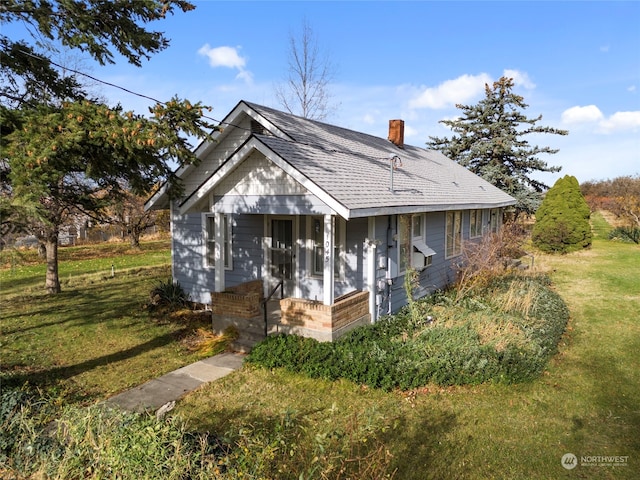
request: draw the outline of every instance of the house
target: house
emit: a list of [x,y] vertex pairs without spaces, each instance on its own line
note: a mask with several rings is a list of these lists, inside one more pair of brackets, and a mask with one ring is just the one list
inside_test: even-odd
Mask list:
[[147,202],[147,208],[171,209],[173,278],[198,302],[212,306],[216,318],[238,324],[238,318],[260,318],[261,302],[279,287],[283,294],[278,329],[330,341],[359,324],[374,322],[384,314],[396,311],[408,302],[402,282],[409,267],[418,271],[417,296],[424,296],[454,281],[453,261],[459,260],[463,243],[500,228],[501,211],[516,200],[440,153],[404,144],[404,123],[400,120],[390,120],[389,140],[303,118],[242,100],[224,119],[213,140],[197,147],[198,164],[181,167],[176,173],[185,187],[184,197],[172,201],[163,187]]

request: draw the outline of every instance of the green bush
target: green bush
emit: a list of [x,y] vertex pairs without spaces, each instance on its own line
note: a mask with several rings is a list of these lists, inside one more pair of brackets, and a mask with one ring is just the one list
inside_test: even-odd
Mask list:
[[191,301],[190,297],[182,287],[179,282],[174,282],[172,278],[169,278],[165,281],[161,281],[151,290],[150,295],[152,305],[157,307],[162,306],[177,309],[187,306]]
[[[569,314],[566,304],[550,287],[547,277],[515,277],[497,279],[481,291],[456,303],[452,299],[455,295],[438,294],[415,303],[413,313],[406,308],[397,314],[380,319],[375,325],[357,327],[335,343],[322,343],[313,339],[281,334],[269,337],[255,347],[248,356],[247,361],[267,368],[284,368],[316,378],[334,379],[341,378],[387,390],[397,388],[407,390],[431,383],[443,385],[477,384],[487,382],[515,383],[530,380],[542,372],[550,356],[554,354],[561,336],[565,329]],[[517,335],[508,335],[488,340],[481,338],[482,324],[499,329],[506,324],[517,331]],[[437,311],[453,312],[454,320],[430,323],[425,321],[427,315]],[[526,304],[522,300],[505,305],[496,303],[496,298],[508,297],[531,298]],[[423,313],[421,318],[415,317],[416,306]]]
[[590,246],[592,241],[592,234],[589,221],[590,215],[590,210],[581,193],[577,178],[567,175],[557,181],[547,193],[540,207],[536,212],[536,222],[532,231],[532,241],[536,247],[548,253],[566,253],[579,250]]
[[630,243],[640,244],[640,228],[636,227],[618,227],[610,232],[609,237],[610,240],[616,240],[625,242]]

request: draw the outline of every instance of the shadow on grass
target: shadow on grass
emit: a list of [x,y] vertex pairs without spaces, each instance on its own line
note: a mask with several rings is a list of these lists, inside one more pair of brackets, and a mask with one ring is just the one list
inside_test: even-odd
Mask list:
[[[444,458],[453,458],[453,453],[459,453],[463,447],[450,438],[458,424],[457,417],[453,412],[424,411],[420,416],[378,417],[370,417],[366,411],[352,412],[346,419],[341,412],[332,422],[328,407],[299,410],[282,407],[283,411],[270,415],[259,415],[257,411],[242,407],[226,408],[214,415],[198,422],[201,433],[204,429],[213,438],[224,438],[228,443],[226,448],[235,449],[243,462],[262,464],[264,453],[277,446],[278,457],[270,459],[266,472],[260,472],[268,478],[293,479],[304,478],[385,478],[390,475],[397,479],[439,479],[455,477]],[[338,465],[344,469],[335,477],[336,471],[329,471]],[[316,476],[306,477],[312,470]]]
[[58,366],[39,370],[32,367],[29,372],[21,372],[20,366],[14,365],[12,370],[5,367],[0,378],[3,378],[2,384],[6,386],[19,387],[26,383],[43,387],[50,386],[99,367],[126,360],[174,342],[180,336],[185,334],[189,329],[185,328],[178,331],[165,334],[133,347],[72,365]]
[[610,443],[601,446],[605,453],[620,455],[629,455],[636,462],[640,455],[640,437],[637,432],[640,427],[640,393],[638,389],[638,371],[640,371],[640,362],[635,360],[635,365],[623,365],[622,362],[627,362],[631,359],[637,359],[640,351],[640,337],[630,335],[626,341],[616,342],[615,353],[589,351],[582,361],[582,369],[591,385],[591,393],[597,416],[597,427],[590,423],[590,418],[573,417],[573,436],[579,442],[587,442],[591,430],[597,428],[600,435],[610,439]]
[[453,458],[452,452],[461,453],[459,449],[451,441],[450,434],[457,426],[458,422],[455,414],[451,412],[424,411],[418,416],[402,416],[397,426],[383,435],[382,439],[385,444],[393,447],[392,471],[396,472],[394,478],[405,479],[456,478],[453,473],[442,468],[449,463],[442,458]]

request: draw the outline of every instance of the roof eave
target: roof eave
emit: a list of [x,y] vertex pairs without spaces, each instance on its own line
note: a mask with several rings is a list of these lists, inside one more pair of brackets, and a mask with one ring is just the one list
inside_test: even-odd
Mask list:
[[500,208],[511,206],[517,204],[516,200],[506,200],[501,202],[479,203],[460,203],[442,204],[420,205],[394,206],[379,206],[350,209],[348,218],[357,218],[381,216],[388,215],[411,214],[437,212],[445,211],[464,210]]

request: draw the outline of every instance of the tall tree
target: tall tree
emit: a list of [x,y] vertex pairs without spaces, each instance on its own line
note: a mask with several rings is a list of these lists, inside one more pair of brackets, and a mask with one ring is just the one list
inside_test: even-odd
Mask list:
[[[5,140],[10,169],[8,175],[12,191],[13,204],[30,219],[28,228],[45,244],[47,255],[47,271],[45,287],[50,294],[60,292],[57,268],[57,249],[59,228],[76,210],[99,213],[102,209],[126,195],[121,185],[128,185],[133,192],[140,194],[150,191],[159,178],[165,178],[171,183],[174,178],[171,162],[187,163],[196,160],[186,136],[205,136],[214,126],[203,124],[201,106],[175,99],[165,105],[157,104],[150,119],[125,111],[120,107],[112,108],[88,101],[78,102],[65,102],[59,107],[47,105],[23,111],[17,127]],[[174,192],[179,192],[180,184],[173,184]]]
[[475,105],[455,105],[463,112],[459,118],[439,121],[456,133],[450,138],[431,137],[426,146],[440,151],[517,199],[517,212],[535,213],[541,201],[541,193],[550,187],[532,177],[533,172],[558,172],[562,168],[549,165],[537,156],[541,154],[555,154],[559,150],[548,147],[533,146],[525,139],[528,135],[545,133],[550,134],[567,135],[568,131],[555,128],[535,125],[542,119],[541,115],[535,118],[529,118],[522,112],[528,107],[523,97],[513,93],[514,82],[512,78],[502,77],[491,86],[485,84],[485,97]]
[[121,185],[128,185],[134,193],[146,193],[159,181],[168,181],[175,193],[181,191],[172,167],[173,162],[184,163],[196,161],[188,137],[207,138],[215,127],[203,117],[203,105],[176,98],[155,104],[148,117],[124,111],[120,106],[109,107],[94,99],[88,99],[75,78],[64,75],[42,48],[41,39],[60,42],[63,46],[87,52],[101,64],[115,62],[114,50],[134,65],[167,47],[169,42],[162,33],[146,30],[147,23],[164,18],[176,9],[186,12],[195,6],[182,0],[142,0],[134,2],[105,2],[101,0],[7,0],[0,11],[0,19],[3,23],[19,21],[27,25],[35,40],[33,46],[24,40],[12,40],[0,34],[0,55],[2,82],[0,89],[0,114],[3,152],[1,209],[11,218],[19,220],[45,243],[47,256],[46,290],[52,294],[61,291],[57,270],[57,248],[59,229],[71,212],[77,210],[96,212],[105,207],[105,201],[123,196]]
[[281,106],[289,112],[309,119],[322,120],[326,118],[333,108],[330,103],[331,95],[329,89],[329,85],[333,77],[333,67],[327,56],[322,54],[312,28],[305,18],[303,22],[301,34],[298,38],[292,33],[289,37],[288,66],[287,77],[284,83],[276,86],[275,91],[276,97]]

